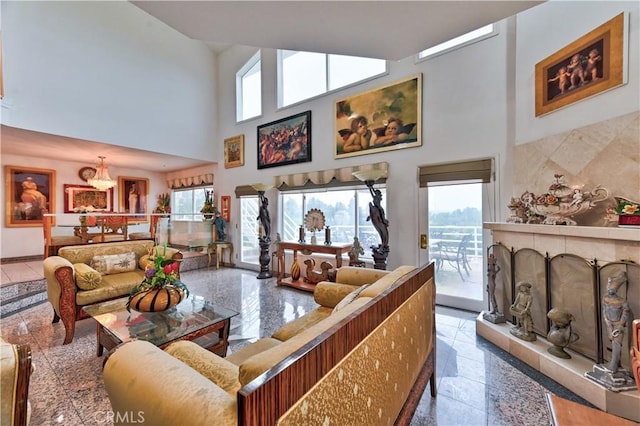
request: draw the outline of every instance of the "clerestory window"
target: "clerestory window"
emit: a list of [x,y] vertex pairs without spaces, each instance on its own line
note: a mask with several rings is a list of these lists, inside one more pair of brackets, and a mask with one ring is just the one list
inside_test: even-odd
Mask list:
[[261,56],[259,50],[236,74],[236,85],[237,121],[241,121],[256,117],[261,115],[261,103],[262,99],[261,78]]

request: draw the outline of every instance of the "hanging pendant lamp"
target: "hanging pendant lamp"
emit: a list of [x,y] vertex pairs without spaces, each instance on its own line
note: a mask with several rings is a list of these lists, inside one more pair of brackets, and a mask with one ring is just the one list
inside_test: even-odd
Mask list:
[[99,156],[100,160],[100,164],[96,165],[96,173],[94,177],[87,180],[87,183],[95,188],[103,191],[111,188],[116,186],[117,182],[110,178],[107,167],[104,163],[105,156]]

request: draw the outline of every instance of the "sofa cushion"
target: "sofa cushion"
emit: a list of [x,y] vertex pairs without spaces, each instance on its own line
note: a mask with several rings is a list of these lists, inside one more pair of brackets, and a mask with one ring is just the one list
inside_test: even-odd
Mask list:
[[85,290],[91,290],[97,288],[100,284],[102,280],[102,275],[97,271],[88,265],[82,263],[78,263],[73,265],[74,267],[76,284],[80,289]]
[[360,297],[374,297],[386,290],[390,287],[397,281],[417,268],[413,266],[408,266],[404,265],[397,268],[370,285],[370,286],[361,293],[360,292]]
[[109,274],[118,274],[124,272],[130,272],[137,269],[136,256],[135,252],[127,252],[127,253],[108,255],[99,255],[93,257],[90,266],[102,274],[108,275]]
[[233,396],[235,396],[241,386],[238,380],[238,366],[190,341],[177,341],[164,349],[167,353],[180,360],[194,369]]
[[238,366],[242,364],[245,360],[253,356],[266,350],[276,346],[282,343],[281,341],[273,338],[263,338],[247,345],[227,356],[225,359],[230,362]]
[[111,243],[97,243],[63,247],[58,250],[58,255],[68,260],[72,263],[81,263],[90,264],[93,257],[98,255],[117,254],[131,252],[135,252],[138,258],[148,254],[149,250],[153,248],[155,243],[149,240],[138,240],[134,241],[126,241]]
[[369,283],[373,283],[382,277],[391,273],[390,271],[367,268],[344,266],[337,269],[335,282],[338,283],[347,284],[357,286]]
[[323,320],[332,314],[332,308],[321,306],[314,310],[288,323],[274,333],[272,337],[281,341],[285,341]]
[[314,301],[320,305],[329,308],[333,308],[350,293],[360,287],[352,285],[335,283],[326,281],[322,281],[317,284],[314,290]]
[[76,294],[76,304],[82,306],[100,302],[122,296],[128,295],[133,287],[141,283],[144,278],[144,272],[138,269],[135,271],[109,275],[103,275],[101,284],[98,288],[91,290],[78,291]]
[[266,350],[251,357],[241,364],[239,368],[239,378],[240,382],[243,386],[250,382],[268,370],[311,341],[316,337],[336,324],[356,310],[370,301],[370,298],[359,298],[335,314],[328,317],[286,341],[270,349]]
[[334,308],[332,314],[334,314],[343,309],[348,305],[352,303],[369,285],[368,283],[357,288],[343,298]]

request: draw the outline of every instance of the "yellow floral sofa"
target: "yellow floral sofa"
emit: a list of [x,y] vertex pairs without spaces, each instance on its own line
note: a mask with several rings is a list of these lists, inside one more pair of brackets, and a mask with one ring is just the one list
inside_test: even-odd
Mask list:
[[[87,317],[82,310],[84,306],[128,295],[133,287],[143,280],[145,267],[151,262],[150,253],[157,248],[161,254],[165,252],[165,247],[156,247],[154,241],[150,240],[137,240],[117,242],[89,244],[61,247],[57,256],[46,257],[43,263],[44,275],[46,279],[48,299],[54,310],[54,323],[62,319],[65,329],[64,345],[72,341],[75,329],[75,322]],[[166,248],[166,258],[182,260],[182,254],[178,249]]]
[[0,338],[0,425],[24,426],[29,424],[31,412],[31,408],[28,399],[28,394],[30,378],[32,371],[32,358],[30,345],[26,344],[13,344],[6,342]]
[[271,336],[258,340],[223,359],[190,341],[179,341],[162,350],[145,341],[132,341],[119,346],[105,361],[103,373],[116,424],[132,424],[143,421],[155,425],[219,425],[385,424],[408,423],[428,382],[435,397],[435,295],[432,263],[421,267],[403,266],[390,272],[364,268],[346,267],[338,269],[336,283],[320,282],[313,293],[319,308],[286,325]]

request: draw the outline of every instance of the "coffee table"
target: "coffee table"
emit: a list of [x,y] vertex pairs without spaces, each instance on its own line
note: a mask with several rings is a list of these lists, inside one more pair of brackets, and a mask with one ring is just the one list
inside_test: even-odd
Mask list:
[[126,309],[127,297],[86,306],[82,309],[97,322],[97,356],[102,356],[104,349],[110,350],[122,343],[134,340],[146,340],[161,348],[165,347],[178,340],[190,340],[218,355],[224,357],[227,351],[231,318],[239,314],[237,312],[218,306],[206,300],[201,296],[190,294],[190,296],[174,307],[163,312],[153,313],[141,313],[131,309],[130,313]]

